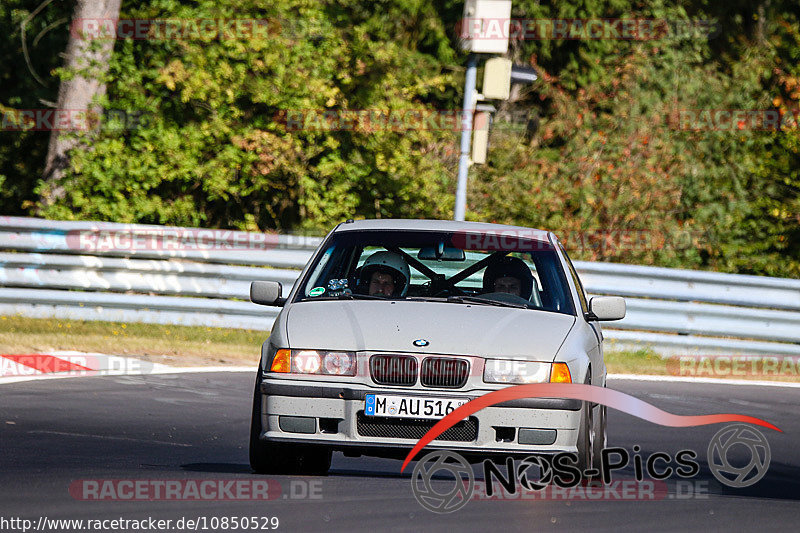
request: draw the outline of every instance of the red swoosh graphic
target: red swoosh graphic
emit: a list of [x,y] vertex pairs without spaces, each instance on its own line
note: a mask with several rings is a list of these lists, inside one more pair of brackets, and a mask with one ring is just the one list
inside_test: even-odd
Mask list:
[[517,385],[488,393],[469,402],[456,409],[438,422],[423,436],[408,454],[401,468],[401,473],[412,459],[428,444],[442,433],[460,421],[482,409],[502,402],[526,398],[565,398],[582,400],[604,405],[637,417],[660,425],[672,427],[688,427],[728,422],[741,422],[754,424],[782,432],[778,427],[761,419],[745,415],[729,414],[683,416],[666,412],[642,400],[621,392],[603,387],[581,384],[544,383],[540,384]]

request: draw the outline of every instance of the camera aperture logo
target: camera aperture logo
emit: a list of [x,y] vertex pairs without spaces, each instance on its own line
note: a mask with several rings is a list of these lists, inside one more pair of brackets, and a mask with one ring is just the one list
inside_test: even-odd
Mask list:
[[[474,488],[474,476],[471,466],[462,456],[453,452],[445,451],[435,451],[428,454],[419,461],[413,470],[412,479],[412,492],[419,503],[430,511],[438,513],[451,513],[465,506],[472,496]],[[440,472],[444,472],[454,479],[454,483],[444,492],[440,492],[435,489],[443,486],[433,477]],[[443,485],[449,485],[448,481]]]
[[[716,433],[709,443],[707,458],[709,468],[717,480],[726,485],[736,488],[741,488],[749,486],[759,481],[767,472],[771,459],[771,453],[769,444],[764,435],[753,427],[741,424],[727,426]],[[749,459],[744,466],[737,466],[731,462],[731,451],[735,452],[738,447],[741,451],[748,450],[744,454],[745,458],[749,454]]]

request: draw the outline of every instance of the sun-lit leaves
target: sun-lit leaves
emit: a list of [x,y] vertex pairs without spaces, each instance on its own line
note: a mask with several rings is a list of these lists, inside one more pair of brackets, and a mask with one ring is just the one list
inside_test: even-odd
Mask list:
[[[413,110],[460,110],[466,55],[457,48],[456,30],[464,0],[236,0],[122,2],[124,18],[185,20],[226,19],[269,21],[267,34],[224,38],[187,36],[158,40],[119,40],[115,45],[104,106],[144,114],[140,128],[103,130],[72,155],[64,201],[37,210],[33,200],[47,142],[46,132],[0,138],[0,206],[4,213],[33,213],[60,218],[321,232],[347,217],[451,217],[459,148],[457,127],[395,128],[376,122],[335,129],[321,112],[347,110],[401,114]],[[580,258],[779,275],[800,275],[800,128],[771,131],[728,130],[694,131],[679,128],[681,109],[780,110],[790,116],[800,108],[800,37],[795,2],[631,0],[514,0],[512,17],[531,19],[711,20],[719,30],[709,38],[669,38],[653,41],[536,39],[512,43],[509,55],[516,63],[537,66],[542,79],[499,105],[491,136],[489,165],[471,167],[468,218],[536,226],[554,230]],[[0,106],[40,107],[42,100],[54,100],[57,84],[43,89],[32,79],[13,75],[27,72],[15,32],[28,12],[19,0],[11,0],[11,8],[0,6],[0,25],[11,37],[1,50]],[[50,72],[57,64],[54,54],[34,57],[39,73]],[[47,34],[47,50],[63,49],[52,32]],[[290,111],[310,119],[300,127],[290,121]],[[47,21],[57,14],[57,1],[49,6]],[[48,22],[42,18],[33,29],[41,31]]]
[[[200,1],[194,6],[163,0],[140,6],[123,4],[123,18],[270,20],[273,31],[254,40],[247,35],[221,39],[178,38],[167,41],[119,41],[115,50],[107,99],[116,107],[146,110],[152,117],[145,127],[120,134],[100,135],[89,149],[74,154],[65,200],[44,210],[47,216],[213,226],[321,230],[345,218],[364,216],[448,217],[451,169],[432,158],[419,157],[440,145],[455,142],[455,132],[383,129],[376,131],[286,127],[286,112],[424,108],[433,109],[451,104],[431,97],[458,84],[457,76],[443,62],[455,58],[442,22],[428,3],[387,2],[371,7],[355,0],[319,2],[288,0],[277,3]],[[384,25],[392,13],[427,22],[419,26],[404,19],[391,28]]]
[[[799,269],[798,232],[788,228],[791,221],[798,228],[797,203],[785,186],[782,192],[775,185],[776,176],[799,166],[785,146],[794,136],[762,131],[723,129],[704,131],[682,131],[677,116],[684,109],[738,110],[769,109],[769,66],[771,49],[754,47],[725,70],[708,60],[708,43],[696,40],[617,43],[614,55],[597,54],[607,43],[583,42],[558,44],[547,41],[522,43],[517,53],[529,54],[543,74],[534,97],[507,107],[491,137],[490,165],[476,168],[470,199],[472,218],[538,226],[556,231],[578,258],[792,276]],[[519,109],[541,115],[535,135],[522,136],[506,121]],[[630,16],[680,18],[687,16],[679,7],[656,11],[657,1]],[[579,16],[561,6],[536,5],[542,17]],[[562,69],[548,70],[560,56]],[[602,16],[614,16],[614,8],[607,6]],[[578,60],[583,55],[597,57],[597,62]],[[784,161],[777,173],[775,159]]]

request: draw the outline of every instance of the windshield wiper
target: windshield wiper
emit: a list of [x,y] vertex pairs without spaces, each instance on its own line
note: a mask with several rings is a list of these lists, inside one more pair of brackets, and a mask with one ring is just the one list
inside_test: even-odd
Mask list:
[[478,297],[479,296],[451,296],[447,298],[447,302],[460,303],[472,303],[486,305],[524,309],[529,309],[528,305],[520,303],[506,302]]
[[309,296],[304,297],[302,301],[317,301],[348,300],[389,300],[393,298],[374,295],[359,294],[349,293],[349,294],[318,296],[317,297]]
[[360,300],[358,299],[368,300],[390,300],[395,298],[388,296],[383,296],[363,294],[350,293],[348,294],[343,294],[337,298]]

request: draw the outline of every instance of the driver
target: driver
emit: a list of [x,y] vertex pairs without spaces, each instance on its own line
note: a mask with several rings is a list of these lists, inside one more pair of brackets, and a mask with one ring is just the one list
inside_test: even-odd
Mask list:
[[495,292],[512,294],[527,300],[531,297],[533,285],[533,277],[529,268],[521,259],[509,256],[504,257],[491,261],[484,272],[483,281],[483,293],[490,293]]
[[406,261],[398,253],[387,251],[381,251],[373,254],[364,262],[360,272],[358,286],[363,292],[366,287],[366,292],[372,296],[402,297],[407,294],[410,278],[410,270]]

